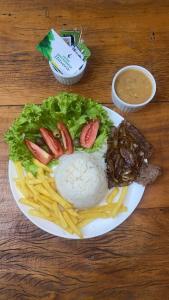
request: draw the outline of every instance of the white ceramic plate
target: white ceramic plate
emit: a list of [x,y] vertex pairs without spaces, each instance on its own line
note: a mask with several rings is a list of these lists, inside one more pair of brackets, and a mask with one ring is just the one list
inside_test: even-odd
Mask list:
[[[92,222],[84,227],[82,231],[83,231],[84,238],[90,238],[98,236],[110,231],[114,229],[127,219],[132,213],[135,209],[139,203],[143,195],[145,187],[136,183],[132,183],[129,187],[127,195],[125,200],[125,204],[129,211],[121,213],[113,219],[112,218],[102,219],[97,219]],[[18,203],[21,196],[20,192],[16,188],[14,180],[13,180],[16,176],[16,171],[13,162],[9,160],[9,166],[8,170],[9,178],[10,185],[13,196],[17,204],[20,209],[29,220],[34,224],[43,230],[53,235],[71,239],[78,239],[77,235],[72,235],[66,232],[61,228],[51,222],[42,219],[37,217],[31,216],[27,213],[29,208],[25,205]],[[123,119],[120,115],[113,111],[105,107],[106,111],[107,111],[110,118],[114,123],[115,127],[119,125]]]

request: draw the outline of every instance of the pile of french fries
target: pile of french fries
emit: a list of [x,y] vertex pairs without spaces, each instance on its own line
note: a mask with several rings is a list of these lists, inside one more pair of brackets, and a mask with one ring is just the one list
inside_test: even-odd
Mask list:
[[[119,188],[114,188],[112,192],[107,196],[105,204],[91,208],[83,210],[78,210],[69,202],[60,195],[56,188],[55,182],[53,177],[51,176],[52,170],[48,167],[39,162],[38,160],[34,159],[34,162],[38,168],[37,176],[33,176],[32,173],[25,173],[20,161],[16,162],[15,161],[15,165],[17,173],[17,178],[15,178],[15,182],[17,187],[23,196],[19,201],[23,204],[29,206],[29,213],[30,215],[42,218],[52,222],[58,225],[66,231],[72,234],[76,234],[81,238],[83,238],[83,235],[81,231],[82,228],[89,223],[98,218],[107,218],[111,217],[114,218],[118,214],[127,210],[123,203],[127,192],[127,187],[123,187],[120,192]],[[115,202],[113,202],[115,197],[120,193],[119,199]]]

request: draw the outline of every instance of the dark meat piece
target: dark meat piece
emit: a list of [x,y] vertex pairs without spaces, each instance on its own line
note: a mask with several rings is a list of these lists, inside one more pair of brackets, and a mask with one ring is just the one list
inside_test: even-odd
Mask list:
[[135,163],[133,153],[131,151],[124,147],[121,147],[120,149],[120,153],[123,158],[124,159],[126,164],[132,167],[132,165],[133,167]]
[[108,187],[110,188],[113,186],[121,186],[128,185],[134,181],[139,177],[141,170],[142,166],[145,165],[145,161],[148,161],[152,154],[152,146],[145,138],[136,127],[135,127],[127,121],[123,121],[118,128],[113,127],[111,134],[108,140],[108,147],[105,159],[107,165],[107,169]]
[[126,130],[131,137],[135,140],[136,144],[138,144],[140,147],[144,152],[146,158],[150,158],[152,154],[152,145],[149,143],[138,129],[127,121],[123,121],[122,123],[122,127],[124,125],[126,129]]
[[144,186],[145,186],[152,183],[156,180],[159,175],[161,175],[161,168],[158,166],[151,164],[143,164],[141,167],[139,176],[137,177],[136,181]]

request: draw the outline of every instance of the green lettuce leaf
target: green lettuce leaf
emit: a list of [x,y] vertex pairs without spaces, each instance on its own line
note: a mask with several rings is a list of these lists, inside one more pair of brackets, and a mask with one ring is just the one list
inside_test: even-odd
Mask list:
[[[108,136],[112,123],[108,117],[107,113],[100,104],[91,99],[86,99],[85,97],[71,93],[63,92],[47,99],[40,105],[30,104],[26,105],[18,118],[14,122],[5,135],[5,140],[9,146],[9,156],[12,161],[21,161],[26,170],[36,174],[37,168],[34,164],[32,159],[33,157],[31,153],[25,145],[24,140],[28,139],[36,143],[36,138],[40,136],[39,129],[41,127],[45,127],[53,131],[56,131],[58,121],[62,120],[67,126],[73,139],[79,139],[82,128],[90,119],[100,119],[100,126],[97,138],[92,148],[88,150],[85,150],[77,147],[76,150],[80,149],[89,152],[93,152],[101,148]],[[52,165],[58,163],[56,161],[51,163]]]

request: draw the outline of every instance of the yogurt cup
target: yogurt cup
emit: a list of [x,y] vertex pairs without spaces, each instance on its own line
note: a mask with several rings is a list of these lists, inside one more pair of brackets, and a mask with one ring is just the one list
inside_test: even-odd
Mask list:
[[[121,69],[117,72],[113,78],[112,85],[112,100],[115,106],[117,106],[121,111],[126,112],[133,112],[138,110],[144,107],[150,102],[151,102],[155,95],[156,91],[156,82],[153,76],[148,70],[143,67],[136,65],[130,65]],[[152,87],[152,91],[151,95],[147,100],[142,103],[138,104],[133,104],[127,103],[121,99],[119,97],[116,92],[115,87],[115,83],[118,76],[125,71],[127,71],[128,70],[135,70],[140,71],[146,75],[149,79],[151,81]]]
[[61,83],[65,85],[72,85],[78,82],[82,77],[84,73],[87,63],[86,61],[85,61],[81,69],[76,72],[73,76],[67,75],[64,74],[64,75],[61,74],[55,70],[51,62],[49,62],[50,69],[51,69],[55,78]]

